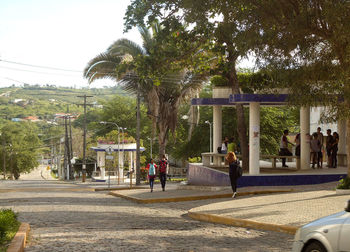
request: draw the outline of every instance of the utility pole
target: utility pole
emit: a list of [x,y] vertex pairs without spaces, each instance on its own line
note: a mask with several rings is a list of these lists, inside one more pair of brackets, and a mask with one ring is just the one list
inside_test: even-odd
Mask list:
[[[65,115],[64,119],[65,121],[65,155],[65,159],[64,157],[65,163],[64,161],[65,165],[67,179],[69,180],[71,176],[70,175],[72,169],[71,165],[70,152],[70,146],[69,142],[68,129],[67,120],[68,115]],[[68,169],[66,168],[69,167]]]
[[[69,103],[67,106],[67,114],[69,114],[68,118],[69,132],[69,154],[68,158],[69,158],[71,164],[71,160],[73,159],[73,155],[72,138],[72,133],[71,120],[71,116],[69,112]],[[70,163],[70,177],[74,177],[74,174],[73,169]]]
[[5,144],[5,139],[3,135],[2,134],[2,139],[3,155],[3,172],[4,180],[6,180],[6,155],[5,146],[6,142]]
[[141,119],[140,108],[140,84],[138,81],[137,90],[137,104],[136,121],[137,119],[136,128],[136,185],[140,185],[141,180],[140,165],[140,123]]
[[87,105],[86,100],[88,97],[92,97],[94,96],[89,96],[85,95],[83,96],[78,96],[76,97],[83,98],[84,98],[84,103],[82,104],[77,104],[79,105],[83,105],[84,107],[84,118],[83,125],[84,129],[83,138],[83,158],[82,173],[83,171],[82,178],[82,182],[85,182],[86,178],[86,130],[86,106],[92,106],[92,104],[88,104]]

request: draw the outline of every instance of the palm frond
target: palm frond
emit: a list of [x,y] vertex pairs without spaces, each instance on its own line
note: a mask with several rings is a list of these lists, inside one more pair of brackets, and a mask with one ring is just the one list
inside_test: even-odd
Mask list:
[[89,83],[90,83],[97,79],[108,78],[113,80],[117,80],[116,67],[121,63],[122,59],[122,57],[117,56],[117,57],[108,53],[102,53],[97,56],[88,62],[83,74],[85,78],[87,78]]
[[130,55],[134,58],[139,55],[143,55],[145,54],[145,50],[140,46],[136,43],[130,40],[126,39],[120,39],[116,41],[107,49],[107,52],[113,55]]
[[138,29],[143,41],[143,48],[145,49],[145,53],[148,54],[150,54],[151,49],[155,46],[154,45],[152,34],[151,35],[150,30],[143,26],[139,26]]

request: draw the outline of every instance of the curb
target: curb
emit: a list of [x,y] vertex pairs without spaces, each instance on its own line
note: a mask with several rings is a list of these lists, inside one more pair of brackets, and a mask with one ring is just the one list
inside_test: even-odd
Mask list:
[[[194,196],[187,196],[168,198],[143,199],[135,197],[128,196],[115,192],[110,192],[107,194],[114,196],[119,197],[136,202],[142,204],[163,203],[175,202],[192,201],[209,199],[226,198],[230,198],[232,197],[232,193],[227,194],[208,195]],[[245,192],[241,192],[237,193],[237,196],[256,195],[260,194],[281,193],[290,192],[294,191],[293,189],[289,189],[287,190],[269,190],[261,191]]]
[[12,240],[9,246],[6,251],[9,252],[23,252],[26,244],[27,237],[29,233],[30,229],[30,225],[27,223],[22,223],[19,228],[16,234]]
[[247,220],[235,218],[221,216],[203,213],[194,212],[188,211],[188,216],[193,219],[196,220],[208,222],[212,223],[221,224],[232,226],[249,228],[256,229],[271,231],[280,232],[294,235],[298,229],[300,227],[293,226],[273,224],[258,222]]
[[127,190],[142,189],[148,189],[148,187],[131,187],[133,188],[127,187],[113,187],[109,188],[95,188],[92,190],[97,191],[109,191],[111,190],[116,191]]
[[36,187],[34,188],[22,188],[4,189],[0,189],[0,193],[14,192],[18,192],[25,191],[23,192],[40,191],[76,191],[94,191],[94,189],[92,188],[57,188],[44,188],[46,187],[40,188],[36,188]]

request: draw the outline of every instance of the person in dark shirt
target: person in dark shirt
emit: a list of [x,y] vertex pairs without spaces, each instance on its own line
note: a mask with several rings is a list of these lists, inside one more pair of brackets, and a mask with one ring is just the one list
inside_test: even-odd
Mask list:
[[327,167],[330,168],[332,167],[332,152],[333,140],[333,136],[331,134],[331,130],[329,129],[327,129],[326,145],[327,159]]
[[[290,142],[289,141],[287,137],[289,133],[289,131],[288,130],[284,130],[283,134],[280,141],[280,151],[279,155],[282,156],[292,156],[292,154],[289,150],[288,148],[288,144],[290,144],[295,145]],[[282,158],[282,167],[289,167],[286,164],[286,158]]]
[[339,136],[337,132],[333,132],[333,136],[332,151],[331,155],[332,159],[332,166],[330,167],[334,168],[337,168],[337,154],[338,150]]
[[167,169],[168,163],[165,155],[163,155],[162,159],[159,163],[159,175],[162,188],[163,191],[165,191],[166,177],[167,173]]

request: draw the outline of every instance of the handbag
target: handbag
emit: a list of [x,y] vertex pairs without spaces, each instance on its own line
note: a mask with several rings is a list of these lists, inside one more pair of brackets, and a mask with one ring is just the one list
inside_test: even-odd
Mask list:
[[243,173],[243,170],[241,166],[240,167],[240,162],[238,158],[237,158],[235,162],[237,175],[237,178],[241,177]]
[[237,177],[241,177],[243,173],[243,171],[242,167],[238,166],[237,167]]

